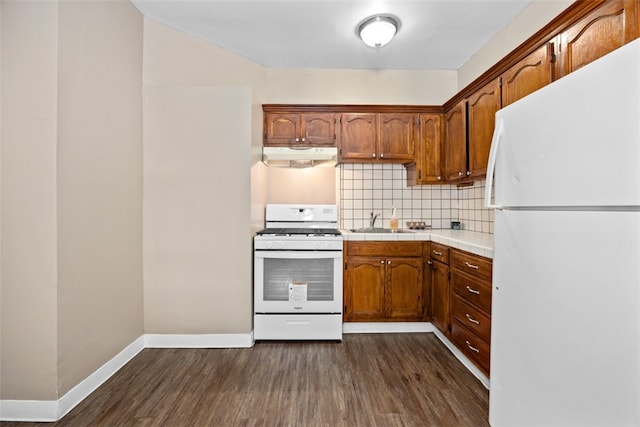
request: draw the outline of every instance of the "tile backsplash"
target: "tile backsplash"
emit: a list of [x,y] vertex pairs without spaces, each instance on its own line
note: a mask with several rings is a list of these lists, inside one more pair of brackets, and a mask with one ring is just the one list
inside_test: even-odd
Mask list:
[[392,207],[396,208],[400,226],[404,228],[407,221],[423,221],[434,229],[443,228],[450,228],[451,221],[461,221],[463,229],[493,234],[493,211],[482,208],[485,185],[485,180],[477,182],[472,186],[459,188],[450,185],[416,186],[406,187],[406,169],[400,164],[341,164],[336,169],[336,190],[340,208],[340,227],[346,229],[369,227],[370,213],[380,214],[375,225],[388,228]]

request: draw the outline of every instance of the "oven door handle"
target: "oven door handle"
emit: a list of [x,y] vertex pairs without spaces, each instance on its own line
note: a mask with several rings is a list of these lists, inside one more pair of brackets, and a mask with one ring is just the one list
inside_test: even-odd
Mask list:
[[256,250],[253,255],[257,258],[261,258],[294,259],[329,259],[342,258],[342,251],[264,251]]

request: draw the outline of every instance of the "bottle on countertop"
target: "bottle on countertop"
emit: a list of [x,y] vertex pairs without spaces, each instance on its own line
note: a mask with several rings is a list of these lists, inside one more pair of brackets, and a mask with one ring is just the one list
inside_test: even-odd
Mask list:
[[390,229],[393,231],[397,231],[398,229],[398,219],[396,215],[396,208],[394,207],[392,207],[392,211],[390,219]]

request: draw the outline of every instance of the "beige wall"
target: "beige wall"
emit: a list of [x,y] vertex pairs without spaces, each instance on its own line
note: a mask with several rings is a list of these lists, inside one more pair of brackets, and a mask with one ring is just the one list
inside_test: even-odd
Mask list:
[[266,71],[267,103],[351,104],[397,104],[420,105],[441,105],[453,95],[457,88],[457,71],[439,71],[425,70],[421,71],[399,70],[355,70],[319,69],[293,69],[271,68]]
[[269,203],[302,204],[336,204],[336,168],[330,167],[321,167],[297,169],[287,168],[277,168],[271,167],[269,170],[269,182],[267,199]]
[[479,76],[547,24],[573,3],[576,0],[534,0],[526,9],[493,38],[478,52],[458,70],[458,90],[463,88]]
[[142,263],[142,16],[131,3],[120,1],[63,1],[59,3],[58,32],[58,152],[57,175],[58,207],[58,389],[61,396],[143,334]]
[[56,141],[57,121],[57,3],[3,1],[2,6],[2,120],[1,124],[2,138],[2,221],[1,225],[2,257],[1,331],[0,336],[0,395],[2,399],[57,399],[57,307],[56,303],[57,283]]
[[141,124],[142,22],[140,14],[129,2],[38,2],[6,1],[2,3],[2,274],[1,399],[54,400],[59,398],[142,334]]
[[251,227],[257,228],[263,221],[262,207],[266,198],[266,167],[259,162],[262,124],[261,110],[264,69],[259,65],[145,18],[144,81],[145,104],[144,133],[144,255],[145,329],[147,333],[205,334],[210,333],[250,333],[252,329],[252,276]]
[[251,269],[252,261],[250,225],[250,158],[251,90],[247,88],[149,86],[145,88],[144,121],[144,252],[145,330],[150,333],[201,334],[224,333],[248,333],[252,331]]

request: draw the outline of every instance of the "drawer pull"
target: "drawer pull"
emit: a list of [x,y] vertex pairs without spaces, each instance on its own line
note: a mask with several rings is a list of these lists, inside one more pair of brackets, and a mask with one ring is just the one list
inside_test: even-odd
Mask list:
[[440,252],[435,250],[431,251],[437,256],[441,256],[443,254]]
[[468,347],[468,348],[477,353],[481,352],[476,348],[472,346],[468,340],[465,341],[465,342]]
[[479,269],[479,266],[471,264],[465,261],[465,265],[470,268],[475,270]]
[[471,317],[467,312],[465,315],[469,322],[479,325],[480,323],[480,322]]
[[480,291],[470,288],[467,284],[466,288],[469,292],[474,294],[479,295],[480,293]]

